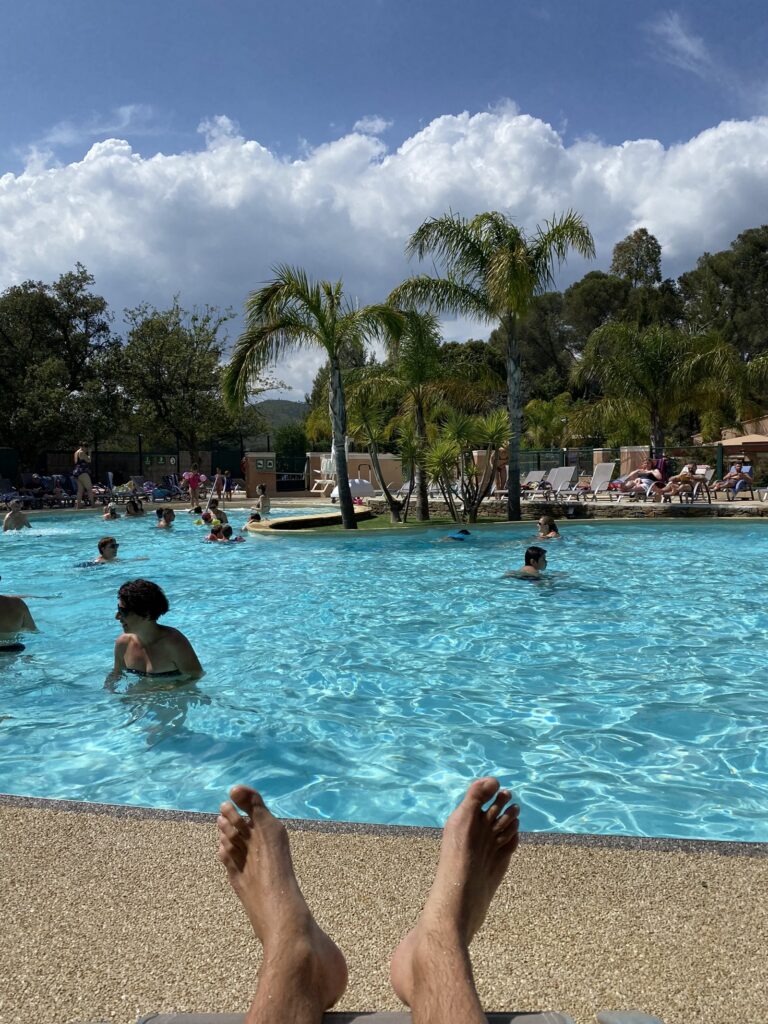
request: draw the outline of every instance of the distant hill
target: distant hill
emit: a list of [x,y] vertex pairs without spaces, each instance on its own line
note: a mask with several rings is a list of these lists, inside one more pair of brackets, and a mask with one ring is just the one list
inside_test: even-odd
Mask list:
[[269,425],[271,433],[286,425],[301,422],[308,413],[308,406],[306,402],[299,402],[282,399],[267,399],[254,405],[260,411]]

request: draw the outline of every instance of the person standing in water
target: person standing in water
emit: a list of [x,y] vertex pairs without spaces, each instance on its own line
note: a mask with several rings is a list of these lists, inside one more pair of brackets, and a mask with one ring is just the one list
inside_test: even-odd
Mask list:
[[0,595],[0,655],[18,653],[24,650],[24,644],[19,641],[18,633],[37,632],[37,627],[27,605],[21,597],[13,595]]
[[105,688],[112,689],[125,671],[145,678],[199,679],[204,671],[190,642],[178,629],[158,624],[157,619],[169,611],[169,603],[162,589],[152,581],[137,579],[123,584],[119,589],[116,617],[124,630],[115,643],[113,668],[105,680]]
[[13,531],[31,527],[28,516],[23,510],[22,502],[18,499],[12,499],[9,504],[9,511],[4,518],[3,523],[3,532]]

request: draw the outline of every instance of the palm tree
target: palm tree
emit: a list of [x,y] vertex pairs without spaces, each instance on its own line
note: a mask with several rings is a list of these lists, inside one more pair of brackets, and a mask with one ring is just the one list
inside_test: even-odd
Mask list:
[[517,330],[520,318],[526,314],[534,296],[553,285],[555,271],[564,261],[570,248],[585,257],[595,256],[594,242],[588,227],[578,214],[571,211],[537,228],[530,237],[499,212],[482,213],[470,220],[451,214],[425,221],[412,236],[406,250],[408,255],[422,258],[431,253],[445,270],[445,277],[415,276],[397,287],[388,299],[397,306],[428,305],[437,313],[450,312],[489,322],[498,322],[506,337],[507,404],[511,427],[509,458],[508,519],[520,519],[519,457],[521,424],[521,361]]
[[[643,423],[650,446],[658,453],[663,452],[666,430],[688,412],[704,414],[720,406],[726,393],[739,405],[749,384],[750,372],[741,361],[735,348],[715,334],[693,334],[660,324],[641,327],[635,323],[617,323],[605,324],[590,335],[579,363],[573,368],[572,379],[576,386],[596,386],[602,397],[572,416],[570,426],[585,433],[603,432],[624,422],[629,427],[639,421]],[[756,359],[753,377],[759,368]]]
[[[461,503],[462,517],[471,523],[476,523],[480,505],[490,490],[498,468],[501,450],[509,440],[509,417],[503,409],[499,408],[483,416],[473,416],[452,410],[447,417],[436,441],[426,451],[426,466],[431,479],[439,485],[454,520],[459,519],[454,495],[457,489]],[[475,460],[475,450],[484,449],[482,466]]]
[[340,509],[344,528],[355,529],[356,523],[348,475],[345,446],[346,412],[340,359],[346,347],[356,342],[367,340],[385,331],[396,334],[402,319],[391,306],[380,305],[356,308],[344,299],[342,282],[312,281],[303,269],[282,265],[274,268],[274,280],[250,295],[246,303],[246,329],[237,341],[223,379],[225,398],[232,409],[241,406],[247,397],[250,385],[260,370],[294,349],[311,348],[325,350],[329,366],[329,405]]
[[463,408],[477,408],[490,387],[498,386],[499,381],[483,367],[467,366],[462,373],[447,374],[440,358],[440,336],[438,319],[433,313],[401,309],[402,325],[398,332],[385,338],[388,362],[351,371],[345,378],[350,398],[356,401],[361,390],[370,399],[375,393],[382,401],[398,403],[399,415],[390,426],[401,428],[410,423],[416,450],[413,465],[413,491],[416,497],[416,520],[423,521],[429,520],[429,510],[424,455],[429,438],[430,423],[446,403]]

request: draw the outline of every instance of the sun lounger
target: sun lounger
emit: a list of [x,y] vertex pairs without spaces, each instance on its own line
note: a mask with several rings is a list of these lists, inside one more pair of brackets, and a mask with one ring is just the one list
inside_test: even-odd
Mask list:
[[538,471],[529,471],[525,478],[521,483],[521,498],[525,499],[540,494],[546,480],[549,474],[548,471]]
[[565,492],[563,497],[579,499],[590,497],[596,502],[598,493],[609,493],[609,485],[616,461],[602,463],[597,465],[587,486],[576,485]]
[[[246,1014],[178,1013],[165,1014],[152,1014],[140,1018],[137,1024],[244,1024]],[[324,1024],[411,1024],[411,1014],[407,1012],[328,1012],[323,1017]],[[570,1016],[554,1011],[535,1012],[520,1012],[487,1013],[488,1024],[574,1024]],[[636,1011],[601,1011],[595,1015],[599,1024],[664,1024],[659,1018]]]

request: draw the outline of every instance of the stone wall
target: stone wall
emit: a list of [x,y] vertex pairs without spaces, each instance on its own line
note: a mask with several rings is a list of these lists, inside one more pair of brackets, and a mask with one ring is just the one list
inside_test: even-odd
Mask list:
[[[768,503],[756,503],[737,500],[710,505],[705,503],[683,504],[678,502],[661,504],[652,502],[608,501],[603,500],[562,503],[527,501],[521,502],[521,517],[523,521],[537,520],[543,515],[551,515],[557,520],[566,520],[606,518],[649,519],[661,518],[676,519],[749,517],[768,517]],[[477,521],[506,521],[506,501],[485,500],[481,505]],[[376,515],[390,515],[385,499],[381,498],[368,498],[363,501]],[[446,502],[431,500],[430,514],[440,517],[449,517],[450,513]],[[413,519],[413,500],[409,512],[409,519]]]

